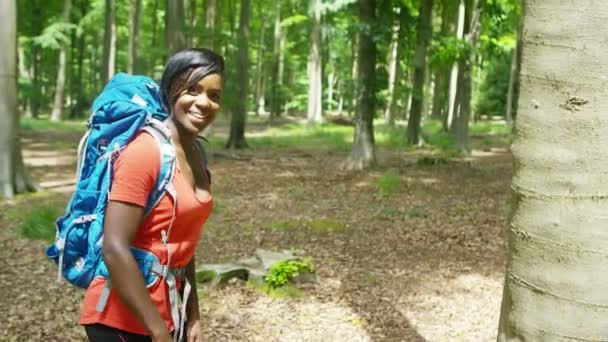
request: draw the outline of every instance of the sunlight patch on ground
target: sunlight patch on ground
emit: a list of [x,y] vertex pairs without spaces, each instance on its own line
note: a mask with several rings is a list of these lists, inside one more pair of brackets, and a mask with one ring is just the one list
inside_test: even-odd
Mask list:
[[256,337],[252,341],[267,341],[261,336],[273,336],[275,341],[345,341],[362,342],[371,341],[370,337],[364,329],[364,322],[350,307],[336,302],[318,302],[314,298],[295,301],[275,299],[267,297],[261,297],[251,304],[241,293],[233,293],[229,294],[225,293],[219,298],[221,302],[211,311],[212,320],[228,321],[230,326],[241,328],[245,331],[254,331]]
[[447,279],[435,285],[424,288],[417,292],[407,295],[399,300],[399,309],[407,318],[418,333],[428,341],[496,341],[502,293],[502,279],[498,276],[490,278],[477,274],[466,274],[453,279]]

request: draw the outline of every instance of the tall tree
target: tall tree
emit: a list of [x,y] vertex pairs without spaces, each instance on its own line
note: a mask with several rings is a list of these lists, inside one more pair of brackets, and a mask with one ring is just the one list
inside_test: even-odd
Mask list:
[[309,83],[307,113],[307,121],[309,125],[322,122],[322,72],[321,41],[321,22],[322,4],[321,0],[310,0],[312,18],[311,37],[311,46],[308,64],[308,77]]
[[[449,84],[450,70],[453,64],[441,59],[439,62],[434,65],[435,69],[433,99],[432,112],[431,116],[436,119],[441,119],[443,123],[447,115],[449,94]],[[440,2],[441,8],[441,20],[440,39],[447,42],[450,36],[454,36],[457,22],[458,4],[452,0],[443,0]]]
[[407,134],[407,142],[410,144],[418,144],[420,136],[420,128],[422,109],[424,97],[424,91],[426,64],[427,49],[430,41],[432,30],[431,21],[432,15],[433,0],[425,0],[420,1],[418,22],[417,43],[416,56],[414,62],[414,68],[412,102],[408,119]]
[[[50,118],[51,121],[60,121],[64,103],[64,97],[66,78],[67,40],[61,41],[61,46],[59,54],[59,59],[55,91],[54,103]],[[72,5],[71,0],[64,0],[64,3],[62,21],[66,24],[70,22],[70,14]]]
[[400,65],[402,45],[405,38],[405,26],[408,15],[406,6],[402,5],[396,9],[398,10],[397,22],[393,24],[393,29],[391,46],[390,51],[389,74],[388,96],[389,102],[385,111],[385,122],[390,126],[394,126],[397,107],[397,99],[398,95],[396,91],[396,87],[402,74]]
[[275,117],[279,115],[281,106],[281,90],[282,86],[281,63],[281,53],[282,55],[281,46],[282,35],[281,22],[281,0],[275,0],[274,32],[273,39],[272,66],[271,88],[270,101],[271,117]]
[[606,139],[608,132],[606,85],[604,76],[608,70],[608,59],[600,58],[608,48],[608,42],[604,39],[608,34],[608,8],[605,3],[589,0],[572,2],[557,0],[529,0],[523,2],[522,61],[520,76],[521,89],[514,141],[512,147],[515,168],[512,183],[513,197],[508,236],[508,257],[498,336],[498,341],[603,341],[608,339],[606,320],[608,313],[608,298],[606,291],[608,236],[606,231],[608,203],[608,182],[603,164],[608,158]]
[[19,138],[19,116],[17,102],[17,19],[16,2],[12,0],[0,1],[0,11],[4,16],[1,24],[0,35],[0,44],[3,48],[0,54],[0,178],[0,196],[11,198],[18,193],[36,190],[36,186],[31,180],[25,170],[21,153]]
[[372,28],[375,24],[376,17],[375,13],[376,9],[376,0],[359,0],[359,7],[360,26],[359,37],[358,66],[358,77],[359,83],[357,113],[355,120],[355,129],[353,146],[350,154],[344,166],[346,169],[359,170],[366,168],[376,163],[374,144],[374,134],[373,121],[375,109],[375,86],[376,44],[374,41]]
[[139,42],[140,20],[141,14],[142,0],[130,0],[129,18],[129,33],[128,52],[127,71],[130,73],[135,73],[139,72],[138,54],[139,46]]
[[248,147],[244,135],[245,130],[247,110],[248,87],[249,79],[249,37],[250,7],[250,0],[241,0],[241,8],[238,35],[238,44],[236,72],[237,77],[236,84],[235,101],[231,113],[230,135],[226,145],[227,148],[234,148],[238,149]]
[[108,82],[110,78],[114,75],[116,67],[116,41],[117,37],[116,16],[116,4],[115,0],[105,0],[105,25],[103,57],[102,81],[104,84]]
[[[447,131],[452,129],[452,123],[457,113],[459,101],[458,97],[460,88],[458,87],[461,77],[462,71],[459,67],[459,63],[455,61],[450,75],[448,107],[448,112],[444,122],[444,130]],[[465,22],[465,14],[466,10],[465,5],[465,0],[460,0],[458,10],[458,23],[456,31],[456,36],[458,39],[462,39],[464,35]]]
[[467,11],[465,21],[465,28],[466,32],[465,39],[469,48],[460,63],[460,68],[462,71],[462,80],[461,87],[462,95],[460,98],[460,108],[457,113],[455,123],[455,148],[461,153],[466,154],[470,153],[469,138],[468,127],[472,109],[472,92],[473,66],[475,62],[477,43],[480,32],[480,15],[479,0],[466,0]]
[[218,47],[219,37],[217,37],[217,29],[218,8],[218,4],[217,0],[207,0],[205,14],[205,35],[204,33],[205,40],[202,45],[212,50],[217,51]]
[[183,0],[167,0],[167,11],[166,18],[167,22],[166,29],[166,44],[168,49],[171,54],[176,52],[185,48],[186,44],[184,28],[185,19],[184,6]]
[[[265,90],[266,78],[264,72],[265,37],[266,25],[266,21],[260,19],[259,37],[257,53],[256,78],[255,96],[254,101],[256,115],[265,114]],[[257,6],[259,18],[263,18],[264,12],[261,0]]]

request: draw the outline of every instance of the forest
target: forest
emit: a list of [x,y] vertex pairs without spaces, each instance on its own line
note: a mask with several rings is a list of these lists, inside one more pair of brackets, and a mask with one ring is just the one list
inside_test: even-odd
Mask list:
[[[608,300],[605,289],[608,192],[603,162],[608,158],[605,84],[608,8],[599,1],[522,0],[2,0],[0,40],[0,280],[0,335],[11,341],[53,340],[83,341],[87,335],[78,322],[84,291],[57,280],[57,268],[42,252],[55,238],[55,222],[64,212],[76,185],[78,144],[86,130],[94,101],[108,82],[119,73],[145,75],[159,82],[167,60],[176,52],[188,48],[208,48],[225,57],[222,109],[214,123],[202,132],[213,181],[213,213],[204,226],[195,257],[202,341],[602,341],[608,338],[605,323]],[[242,269],[253,260],[260,261],[266,273],[259,280],[253,267]]]

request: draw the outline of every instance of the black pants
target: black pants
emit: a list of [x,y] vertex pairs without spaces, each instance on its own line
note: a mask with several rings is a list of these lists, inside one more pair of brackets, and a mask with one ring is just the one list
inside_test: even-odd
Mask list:
[[152,340],[150,336],[136,334],[125,331],[100,324],[92,324],[90,325],[85,325],[85,330],[89,341],[92,342],[151,342]]

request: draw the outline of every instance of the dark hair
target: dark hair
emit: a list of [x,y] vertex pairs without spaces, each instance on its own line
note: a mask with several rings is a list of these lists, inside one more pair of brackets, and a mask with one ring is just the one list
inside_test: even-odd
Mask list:
[[200,48],[192,48],[180,51],[173,55],[168,61],[163,72],[160,84],[160,91],[163,102],[168,113],[170,114],[171,108],[178,96],[183,90],[191,87],[205,77],[211,74],[223,74],[224,68],[224,58],[218,54],[208,49]]

